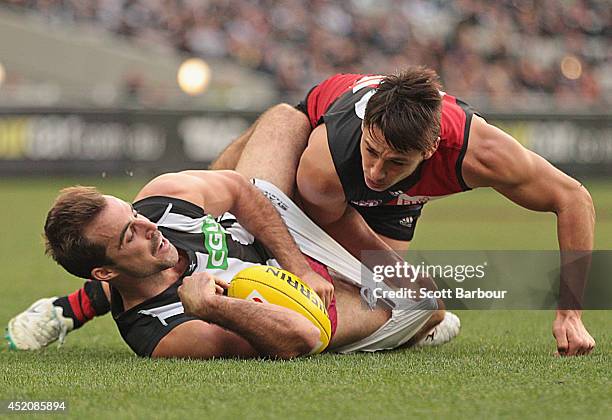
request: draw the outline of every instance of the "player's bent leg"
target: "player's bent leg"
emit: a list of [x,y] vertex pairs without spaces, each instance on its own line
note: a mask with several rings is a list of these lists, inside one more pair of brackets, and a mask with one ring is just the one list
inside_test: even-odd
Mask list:
[[58,340],[62,344],[67,334],[72,331],[79,328],[95,317],[104,315],[110,311],[110,303],[108,286],[104,283],[95,281],[87,281],[83,287],[69,295],[58,298],[54,297],[39,299],[24,311],[11,319],[6,328],[5,336],[9,344],[9,348],[17,350],[38,350]]
[[329,347],[330,351],[342,353],[350,353],[358,351],[370,352],[400,348],[414,336],[428,320],[436,306],[436,302],[433,298],[415,302],[413,309],[396,309],[392,311],[384,309],[369,310],[364,304],[356,288],[352,286],[348,289],[342,286],[343,282],[337,280],[335,284],[338,321],[336,333]]
[[244,148],[235,170],[248,178],[255,178],[265,180],[272,183],[289,196],[293,195],[297,167],[300,157],[306,146],[311,129],[308,117],[302,112],[287,104],[282,104],[272,107],[261,116]]

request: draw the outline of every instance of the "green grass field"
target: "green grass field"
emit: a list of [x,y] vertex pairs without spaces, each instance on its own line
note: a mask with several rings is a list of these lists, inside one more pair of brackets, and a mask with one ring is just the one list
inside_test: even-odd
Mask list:
[[[70,416],[92,418],[198,418],[403,418],[411,416],[477,418],[505,417],[520,418],[609,418],[612,413],[612,311],[595,311],[584,314],[584,321],[599,344],[593,356],[565,359],[553,357],[554,343],[550,332],[553,313],[545,311],[461,311],[462,333],[456,340],[439,348],[344,356],[328,354],[286,362],[270,361],[152,361],[135,357],[121,339],[110,316],[98,319],[68,337],[64,348],[52,347],[37,353],[21,353],[0,349],[0,400],[68,400]],[[4,323],[39,297],[64,294],[80,286],[80,280],[70,277],[43,255],[41,233],[44,216],[59,188],[73,184],[75,180],[2,180],[0,187],[0,256],[2,264],[0,322]],[[414,248],[434,250],[478,249],[556,249],[555,216],[526,212],[490,191],[475,191],[428,204],[418,228]],[[596,203],[598,214],[596,248],[612,250],[612,183],[587,182]],[[93,184],[128,201],[143,183],[132,179],[79,180],[83,184]]]

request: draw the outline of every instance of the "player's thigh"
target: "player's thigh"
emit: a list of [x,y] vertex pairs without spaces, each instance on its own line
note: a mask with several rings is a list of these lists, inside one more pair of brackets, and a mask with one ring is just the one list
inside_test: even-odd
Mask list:
[[371,310],[361,298],[358,288],[340,280],[336,280],[334,283],[336,302],[337,318],[337,325],[336,332],[328,348],[333,349],[360,340],[370,335],[384,325],[390,317],[390,311],[382,308],[378,308]]
[[265,180],[274,184],[286,194],[290,196],[293,194],[296,172],[299,159],[306,146],[311,129],[309,121],[305,114],[291,106],[286,104],[282,104],[271,108],[262,115],[244,148],[235,170],[249,178],[256,178]]

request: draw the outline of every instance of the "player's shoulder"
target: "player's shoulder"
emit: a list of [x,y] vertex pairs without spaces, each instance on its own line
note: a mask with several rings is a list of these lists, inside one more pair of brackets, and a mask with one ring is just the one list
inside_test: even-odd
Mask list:
[[[249,181],[242,175],[234,171],[228,170],[219,171],[213,170],[189,170],[180,172],[163,174],[153,179],[142,188],[136,197],[135,201],[154,196],[165,196],[184,200],[204,208],[205,203],[209,212],[216,214],[216,207],[210,203],[220,203],[224,205],[232,197],[238,196],[244,187],[249,186]],[[228,210],[224,208],[222,212]]]
[[193,181],[183,173],[165,173],[154,178],[145,185],[138,193],[134,201],[138,201],[149,197],[160,196],[180,198],[184,198],[184,197],[188,191],[193,189],[192,185]]
[[482,118],[474,116],[470,130],[470,139],[463,165],[464,176],[469,184],[475,186],[489,186],[499,182],[510,183],[516,183],[534,176],[535,161],[532,155],[514,138],[500,129],[488,123]]
[[479,114],[469,104],[445,92],[440,92],[442,100],[440,126],[441,147],[464,150],[467,145],[468,140],[471,136],[471,126],[474,116]]

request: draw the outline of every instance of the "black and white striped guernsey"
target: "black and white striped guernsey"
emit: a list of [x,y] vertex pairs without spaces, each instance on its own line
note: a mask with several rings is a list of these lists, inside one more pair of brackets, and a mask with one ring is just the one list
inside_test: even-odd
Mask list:
[[227,213],[216,219],[205,213],[203,209],[192,203],[179,199],[161,196],[147,197],[133,204],[134,209],[156,224],[165,237],[177,248],[184,251],[188,257],[188,268],[180,279],[160,294],[124,312],[123,302],[119,292],[111,286],[111,304],[113,317],[123,338],[133,351],[140,356],[150,356],[160,340],[174,328],[182,323],[196,318],[185,315],[177,291],[184,277],[196,272],[207,271],[229,282],[237,272],[249,266],[263,264],[276,264],[271,254],[254,237],[238,224],[234,216]]

